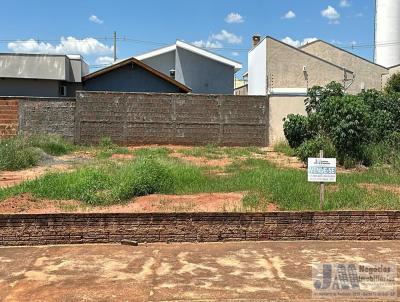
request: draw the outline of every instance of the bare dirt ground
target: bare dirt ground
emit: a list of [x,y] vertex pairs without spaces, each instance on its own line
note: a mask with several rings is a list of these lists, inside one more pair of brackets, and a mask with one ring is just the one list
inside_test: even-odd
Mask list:
[[[400,263],[400,245],[396,241],[354,242],[321,242],[309,241],[307,242],[264,242],[140,245],[136,247],[120,245],[101,245],[26,247],[0,247],[0,301],[10,302],[39,301],[43,302],[56,301],[220,301],[244,301],[313,301],[312,265],[322,263],[353,263],[357,265],[363,263]],[[400,301],[395,296],[393,300],[379,298],[379,301]],[[350,301],[339,299],[317,301]],[[394,287],[400,289],[398,278]],[[367,301],[353,299],[351,301]]]
[[105,207],[90,207],[79,201],[71,200],[47,200],[35,199],[29,194],[24,194],[4,200],[0,204],[0,213],[21,213],[28,214],[51,213],[63,213],[67,212],[80,213],[151,213],[192,212],[234,212],[265,211],[271,212],[280,210],[273,203],[267,204],[261,209],[251,209],[243,207],[242,200],[245,194],[244,192],[236,192],[234,193],[209,193],[189,195],[166,195],[156,194],[137,198],[123,204],[113,205]]
[[274,151],[272,147],[265,147],[265,148],[260,149],[266,153],[264,154],[257,154],[256,157],[258,158],[267,160],[273,163],[277,166],[279,167],[288,168],[301,169],[305,171],[306,167],[303,162],[302,162],[296,157],[292,157],[285,155],[285,154]]

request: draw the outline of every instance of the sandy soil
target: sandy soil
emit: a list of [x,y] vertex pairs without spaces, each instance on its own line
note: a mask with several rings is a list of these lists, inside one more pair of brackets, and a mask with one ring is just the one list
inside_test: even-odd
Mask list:
[[[244,208],[241,201],[245,194],[244,192],[234,192],[232,193],[208,193],[192,195],[166,195],[156,194],[137,198],[132,200],[125,204],[114,205],[106,207],[89,207],[81,202],[72,200],[42,200],[33,198],[30,194],[24,194],[4,200],[0,204],[0,213],[25,213],[29,214],[48,213],[76,212],[81,213],[147,213],[184,212],[245,212],[251,210]],[[275,204],[271,203],[262,208],[256,210],[269,212],[280,210]]]
[[170,156],[177,158],[182,159],[189,162],[194,165],[199,166],[206,166],[214,168],[217,167],[221,167],[219,168],[225,167],[233,163],[231,159],[227,157],[223,157],[216,159],[210,159],[203,157],[189,156],[181,153],[175,152],[170,154]]
[[279,167],[288,168],[292,168],[305,170],[307,168],[306,167],[303,162],[301,162],[298,158],[285,155],[285,154],[274,151],[272,147],[266,147],[261,149],[266,153],[264,154],[256,154],[254,155],[256,158],[265,159],[272,162],[273,163]]

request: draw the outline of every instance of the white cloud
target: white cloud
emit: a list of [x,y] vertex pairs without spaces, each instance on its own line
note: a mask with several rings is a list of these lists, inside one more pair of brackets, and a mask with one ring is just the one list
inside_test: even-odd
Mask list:
[[244,22],[244,18],[238,13],[233,13],[233,12],[229,14],[225,17],[225,22],[230,23],[242,23]]
[[292,19],[296,17],[296,14],[291,10],[290,10],[281,18],[286,19]]
[[240,55],[239,52],[232,52],[232,56],[239,56]]
[[96,39],[92,38],[79,39],[72,37],[61,37],[60,43],[56,45],[46,42],[40,42],[33,39],[25,40],[24,41],[20,40],[13,42],[8,43],[8,49],[14,52],[25,53],[35,53],[58,54],[76,54],[87,55],[96,54],[98,55],[111,53],[113,50],[113,46],[108,46],[100,42]]
[[360,12],[356,14],[355,13],[355,17],[359,18],[364,16],[365,15],[361,12]]
[[95,61],[95,64],[102,65],[109,65],[113,63],[114,63],[114,59],[113,57],[105,56],[100,56],[102,57],[98,57]]
[[350,7],[351,5],[349,1],[350,0],[341,0],[340,3],[340,7]]
[[318,40],[318,39],[314,37],[315,38],[306,38],[301,41],[299,40],[295,40],[290,37],[286,37],[281,41],[283,42],[290,45],[295,47],[299,47],[312,42]]
[[240,36],[238,36],[225,30],[222,30],[221,32],[217,34],[213,34],[210,38],[210,40],[224,41],[230,44],[240,44],[242,41],[242,37]]
[[192,44],[198,47],[205,48],[223,48],[223,46],[221,42],[217,41],[213,41],[207,40],[209,41],[200,40],[198,41],[196,41],[192,42]]
[[104,22],[104,21],[100,19],[95,15],[91,15],[89,18],[89,21],[94,22],[92,23],[103,24]]
[[321,11],[321,15],[326,18],[329,19],[329,23],[332,24],[339,24],[340,15],[335,8],[329,5],[327,8]]

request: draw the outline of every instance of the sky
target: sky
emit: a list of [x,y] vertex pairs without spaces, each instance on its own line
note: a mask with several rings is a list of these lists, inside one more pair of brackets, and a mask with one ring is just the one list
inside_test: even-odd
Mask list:
[[144,1],[130,0],[71,0],[67,1],[49,0],[14,0],[2,2],[0,13],[0,52],[81,54],[93,70],[111,64],[113,53],[113,31],[117,32],[117,57],[121,59],[133,56],[174,43],[178,39],[200,46],[242,63],[243,69],[239,75],[247,70],[247,54],[251,46],[252,35],[271,36],[295,46],[316,39],[322,39],[368,59],[373,60],[374,24],[374,0],[148,0]]

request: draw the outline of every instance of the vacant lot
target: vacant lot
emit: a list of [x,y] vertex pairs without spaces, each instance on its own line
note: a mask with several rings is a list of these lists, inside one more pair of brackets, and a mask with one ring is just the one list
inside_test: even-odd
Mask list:
[[[119,147],[106,140],[98,147],[58,146],[56,141],[50,147],[45,142],[40,144],[35,141],[27,145],[35,161],[31,162],[22,161],[13,153],[9,156],[17,169],[21,162],[25,165],[18,171],[0,171],[0,212],[19,212],[30,213],[75,211],[84,212],[176,212],[237,211],[319,210],[319,189],[318,184],[307,183],[306,168],[295,158],[268,148],[231,148],[211,146],[199,147],[169,146]],[[381,166],[368,169],[362,168],[350,170],[339,169],[338,183],[327,185],[325,210],[370,209],[400,209],[400,173],[389,166]],[[36,146],[41,146],[43,151],[48,150],[45,156],[39,156]]]

